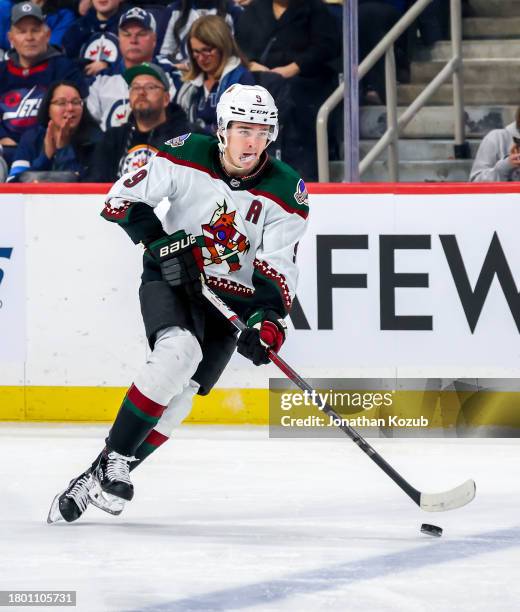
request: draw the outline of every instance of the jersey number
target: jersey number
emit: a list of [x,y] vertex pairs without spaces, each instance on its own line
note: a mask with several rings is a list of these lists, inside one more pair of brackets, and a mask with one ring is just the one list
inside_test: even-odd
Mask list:
[[123,184],[125,187],[130,188],[134,187],[136,185],[144,179],[147,175],[148,171],[145,169],[141,169],[135,174],[131,177],[125,180]]

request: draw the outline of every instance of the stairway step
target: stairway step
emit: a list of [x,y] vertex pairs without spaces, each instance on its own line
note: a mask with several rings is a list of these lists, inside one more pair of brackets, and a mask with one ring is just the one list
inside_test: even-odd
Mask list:
[[[399,182],[466,182],[468,181],[472,163],[471,160],[454,160],[452,161],[420,161],[416,162],[410,161],[400,162],[399,167]],[[361,178],[362,182],[385,182],[389,181],[388,169],[386,162],[376,161],[366,173]],[[343,162],[330,162],[330,180],[333,182],[339,182],[343,180],[344,172]]]
[[[502,39],[500,40],[465,40],[462,44],[462,55],[466,59],[505,58],[518,59],[520,56],[520,39]],[[424,47],[420,47],[416,50],[414,59],[419,61],[443,60],[448,61],[452,57],[451,41],[439,41],[432,47],[428,48]]]
[[[408,125],[401,136],[403,138],[453,138],[454,132],[454,112],[447,112],[446,106],[428,106],[421,109]],[[465,106],[466,138],[481,138],[492,129],[502,128],[513,121],[517,106],[504,106],[482,105],[482,106]],[[360,113],[360,133],[362,139],[380,138],[386,130],[386,108],[381,106],[363,107]],[[398,106],[399,117],[407,108]]]
[[[464,103],[468,105],[477,105],[481,104],[492,105],[513,105],[520,104],[520,80],[518,84],[510,85],[464,85]],[[398,85],[398,104],[405,106],[411,104],[424,89],[425,84]],[[429,100],[428,105],[453,105],[453,86],[449,83],[441,86],[433,96]]]
[[[489,58],[491,59],[465,59],[463,62],[463,78],[466,85],[476,85],[483,84],[496,86],[505,85],[514,85],[519,82],[515,75],[520,74],[520,59]],[[428,83],[438,74],[445,64],[443,60],[435,60],[427,62],[412,62],[411,67],[411,80],[412,84],[423,83]]]
[[471,8],[475,16],[488,17],[505,17],[520,16],[520,0],[471,0],[470,3]]
[[463,39],[471,38],[476,39],[499,39],[520,37],[520,17],[473,17],[463,19]]
[[[446,139],[442,140],[418,139],[403,139],[398,142],[399,157],[400,161],[421,161],[444,160],[454,159],[454,144],[453,140]],[[373,147],[378,141],[374,139],[360,140],[360,158],[363,158]],[[480,139],[469,139],[468,143],[470,147],[471,156],[473,159],[481,141]],[[379,160],[386,160],[388,155],[388,149],[380,155]]]

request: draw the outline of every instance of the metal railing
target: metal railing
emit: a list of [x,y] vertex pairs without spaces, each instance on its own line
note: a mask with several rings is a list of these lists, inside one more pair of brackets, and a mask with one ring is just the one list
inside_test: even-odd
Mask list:
[[[394,43],[413,23],[432,0],[418,0],[412,6],[359,65],[358,76],[360,81],[383,55],[385,55],[386,106],[387,120],[387,128],[384,134],[362,160],[359,165],[360,176],[367,171],[375,160],[389,147],[388,162],[389,179],[393,182],[399,181],[399,163],[398,142],[400,133],[439,88],[452,76],[453,80],[454,136],[455,150],[464,148],[465,138],[462,63],[462,27],[461,0],[450,0],[451,32],[452,57],[440,71],[402,114],[398,117],[397,102],[397,84],[394,51]],[[320,182],[329,182],[328,120],[332,111],[344,98],[344,88],[349,84],[345,82],[340,84],[319,109],[316,122],[317,139],[318,176]]]

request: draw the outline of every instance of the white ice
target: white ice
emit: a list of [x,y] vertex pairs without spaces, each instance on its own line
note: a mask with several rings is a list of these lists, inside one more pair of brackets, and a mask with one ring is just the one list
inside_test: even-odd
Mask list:
[[[91,506],[77,523],[48,525],[44,522],[53,496],[94,459],[109,428],[99,426],[29,425],[0,425],[0,590],[77,590],[77,610],[142,612],[251,610],[315,612],[322,611],[518,611],[520,607],[520,441],[501,439],[398,440],[375,439],[371,442],[416,488],[432,492],[449,488],[473,476],[477,483],[477,497],[469,506],[447,513],[423,513],[349,439],[309,440],[269,439],[266,428],[181,427],[174,437],[132,475],[137,493],[120,517],[112,517]],[[423,521],[444,527],[444,536],[437,540],[418,532]]]

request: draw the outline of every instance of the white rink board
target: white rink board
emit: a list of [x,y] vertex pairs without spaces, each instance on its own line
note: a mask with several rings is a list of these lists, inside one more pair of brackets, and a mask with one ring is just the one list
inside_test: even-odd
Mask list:
[[[299,250],[299,264],[302,271],[298,294],[312,330],[298,333],[297,338],[288,343],[285,355],[300,366],[319,363],[323,367],[335,367],[339,361],[347,367],[379,368],[392,364],[398,367],[434,367],[517,368],[520,362],[519,331],[495,275],[473,334],[467,321],[439,236],[454,235],[473,291],[495,232],[496,232],[518,289],[520,285],[520,245],[516,235],[520,220],[520,194],[406,195],[350,195],[313,195],[309,231]],[[431,249],[397,250],[395,257],[395,273],[427,273],[428,288],[396,288],[396,310],[397,315],[427,315],[432,317],[432,331],[382,330],[380,315],[380,237],[389,235],[422,235],[430,238]],[[367,288],[337,288],[333,290],[333,330],[317,330],[317,322],[316,235],[368,236],[368,249],[333,250],[332,269],[333,274],[366,274]]]
[[[520,347],[517,328],[499,283],[494,278],[473,334],[470,329],[438,235],[454,235],[473,289],[493,237],[496,233],[518,288],[520,284],[520,246],[517,237],[520,220],[520,194],[406,195],[379,194],[371,195],[346,194],[342,195],[312,195],[309,230],[299,249],[300,283],[298,294],[311,330],[291,330],[282,356],[305,374],[319,375],[325,369],[331,375],[391,375],[396,372],[415,372],[419,376],[442,367],[444,375],[459,376],[473,371],[507,375],[519,368]],[[144,359],[147,349],[140,317],[138,298],[141,252],[119,228],[100,219],[103,195],[18,195],[25,212],[26,260],[26,338],[17,335],[18,344],[0,368],[0,385],[20,385],[20,367],[25,367],[24,383],[29,385],[90,386],[127,386]],[[397,315],[431,315],[434,328],[430,331],[380,330],[380,235],[430,235],[431,249],[399,250],[395,255],[395,272],[428,274],[428,287],[395,289]],[[332,251],[333,274],[366,274],[367,288],[337,288],[333,290],[333,330],[317,329],[317,236],[367,236],[368,249],[339,249]],[[266,387],[269,375],[277,375],[273,367],[256,369],[237,355],[218,385],[224,387]],[[20,362],[19,354],[27,353],[25,363]]]
[[5,360],[14,361],[20,363],[25,359],[25,331],[26,327],[25,314],[25,231],[23,197],[19,195],[8,195],[0,194],[0,363]]

